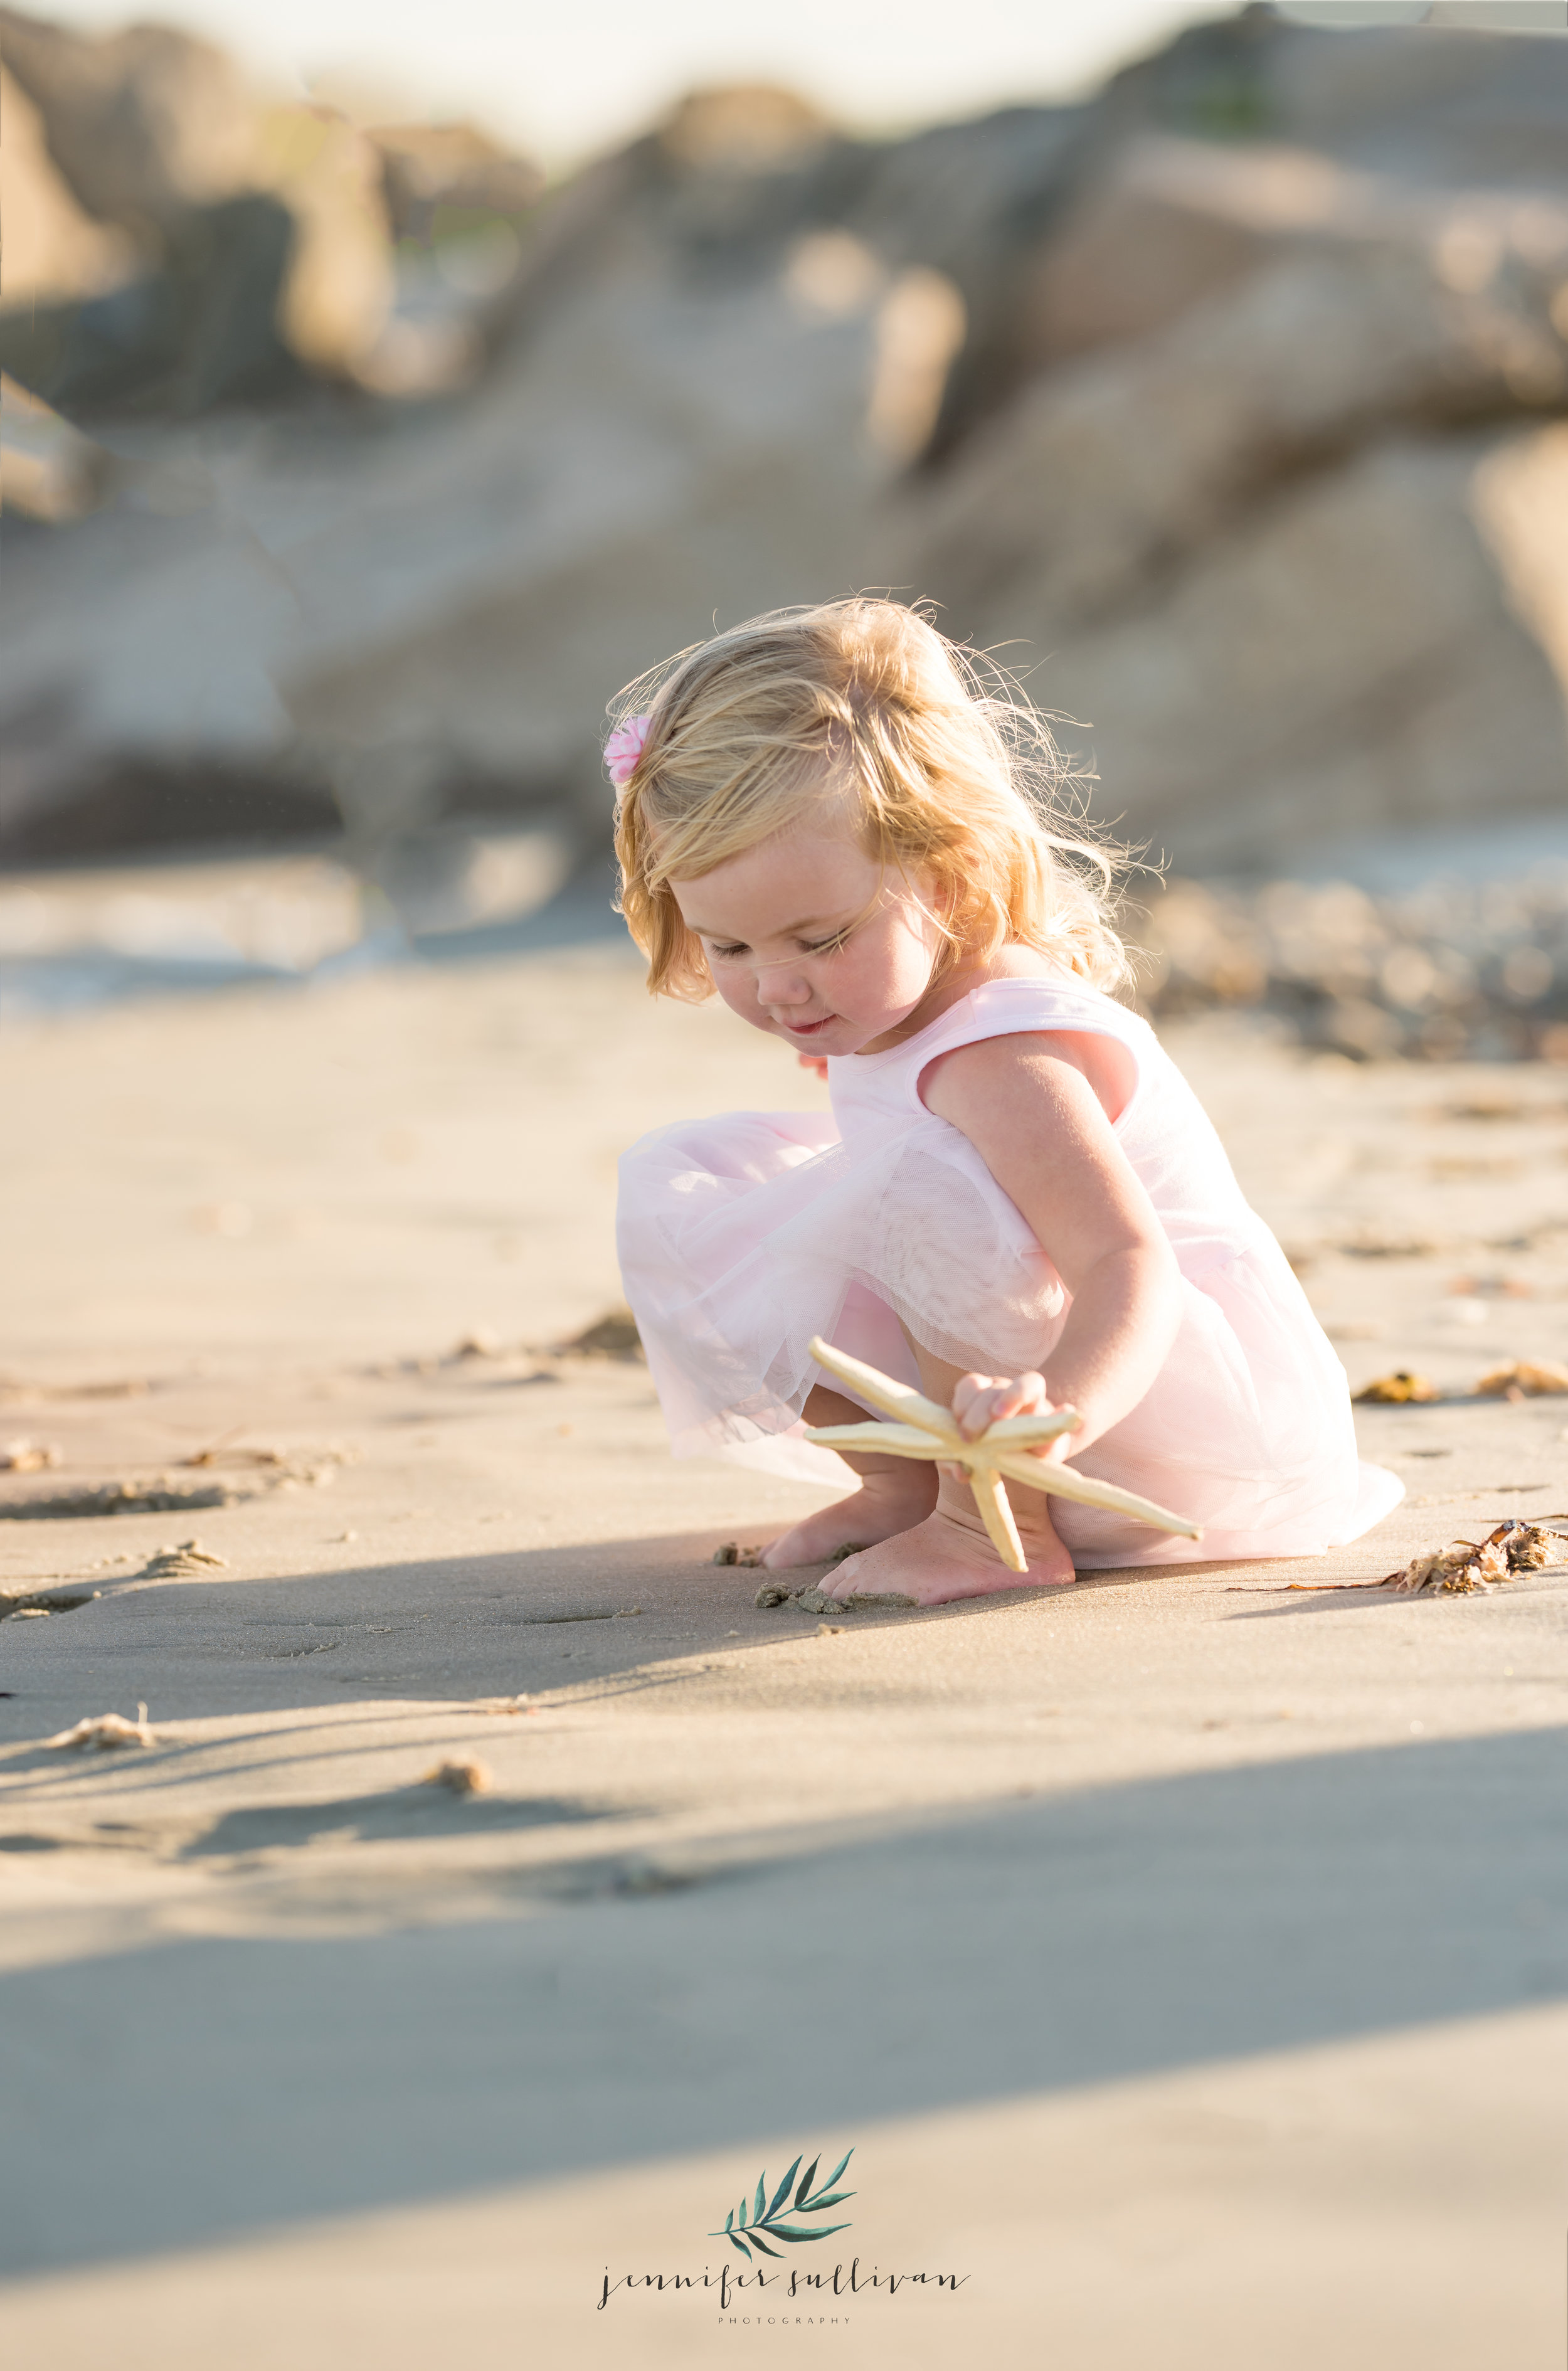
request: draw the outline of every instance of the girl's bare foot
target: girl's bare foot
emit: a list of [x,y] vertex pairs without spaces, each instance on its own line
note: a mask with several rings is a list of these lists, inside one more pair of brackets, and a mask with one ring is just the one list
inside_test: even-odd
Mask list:
[[[983,1527],[967,1486],[944,1477],[935,1511],[915,1527],[845,1560],[822,1586],[824,1595],[842,1600],[855,1594],[899,1594],[925,1606],[1008,1590],[1063,1585],[1076,1579],[1071,1555],[1060,1540],[1038,1495],[1018,1488],[1011,1497],[1029,1569],[1016,1574],[1003,1565]],[[1033,1506],[1019,1504],[1028,1497]]]
[[907,1532],[929,1514],[937,1499],[937,1476],[931,1465],[890,1458],[877,1463],[887,1469],[865,1475],[859,1490],[802,1520],[771,1544],[763,1555],[763,1565],[775,1569],[823,1564],[847,1545],[870,1546]]
[[[939,1481],[931,1465],[890,1455],[850,1453],[844,1460],[861,1481],[859,1491],[802,1520],[764,1552],[763,1565],[775,1569],[825,1563],[846,1547],[875,1544],[920,1522],[936,1503]],[[808,1394],[803,1412],[806,1421],[815,1427],[866,1422],[867,1409],[821,1383]]]

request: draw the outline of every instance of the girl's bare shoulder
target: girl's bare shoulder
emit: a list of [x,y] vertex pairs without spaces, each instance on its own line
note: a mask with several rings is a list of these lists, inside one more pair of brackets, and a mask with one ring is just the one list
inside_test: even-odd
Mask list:
[[963,1114],[974,1098],[1020,1094],[1048,1101],[1054,1099],[1053,1070],[1074,1072],[1087,1083],[1113,1126],[1120,1117],[1136,1088],[1137,1072],[1133,1052],[1117,1038],[1095,1033],[1050,1028],[1024,1030],[978,1038],[938,1055],[920,1075],[920,1099],[934,1115],[963,1125]]

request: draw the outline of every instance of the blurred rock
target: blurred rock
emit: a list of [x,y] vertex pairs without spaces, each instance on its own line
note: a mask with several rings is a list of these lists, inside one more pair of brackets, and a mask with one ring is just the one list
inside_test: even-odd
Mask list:
[[0,8],[0,59],[36,112],[52,165],[77,208],[117,230],[122,270],[91,278],[80,270],[50,307],[0,311],[0,363],[45,400],[79,413],[124,406],[185,413],[236,400],[266,401],[297,394],[308,375],[351,378],[382,340],[393,306],[393,271],[378,151],[339,117],[309,107],[261,110],[230,61],[209,44],[154,25],[92,40]]
[[[541,198],[534,170],[467,125],[359,127],[327,107],[262,110],[203,45],[148,29],[96,42],[0,10],[0,59],[31,95],[34,167],[65,194],[55,300],[0,307],[0,366],[115,455],[7,520],[0,607],[1,846],[37,851],[81,833],[200,832],[271,813],[283,831],[340,815],[364,878],[444,914],[490,897],[458,827],[602,841],[609,811],[596,748],[606,698],[671,650],[748,612],[870,582],[937,597],[948,628],[998,650],[1066,725],[1068,753],[1100,768],[1096,809],[1192,870],[1267,870],[1334,833],[1559,806],[1568,784],[1568,43],[1450,32],[1320,34],[1257,8],[1189,31],[1078,107],[1011,109],[883,144],[850,137],[797,96],[760,86],[695,93],[644,135]],[[1437,955],[1424,941],[1321,989],[1333,1041],[1370,1057],[1411,1038],[1391,979],[1433,1028],[1461,1025],[1414,985]],[[110,286],[69,244],[109,218],[137,274]],[[1278,1000],[1275,955],[1240,938],[1233,969]],[[1504,989],[1488,1026],[1529,1030]],[[1515,989],[1546,955],[1516,948]]]
[[[1093,326],[1104,350],[1044,371],[909,501],[891,575],[940,599],[950,630],[1006,650],[1037,700],[1078,722],[1063,731],[1069,750],[1098,766],[1107,809],[1192,865],[1263,863],[1329,833],[1458,815],[1483,784],[1511,812],[1555,805],[1568,787],[1568,648],[1560,621],[1568,599],[1568,431],[1477,440],[1473,423],[1558,412],[1568,399],[1568,202],[1405,187],[1331,163],[1253,147],[1208,156],[1165,139],[1125,151],[1119,196],[1100,207],[1091,246],[1104,298]],[[1140,240],[1151,212],[1185,220],[1203,202],[1248,230],[1250,260],[1229,253],[1203,299],[1164,329]],[[1059,245],[1070,258],[1081,231],[1069,222]]]
[[259,126],[259,178],[287,212],[293,226],[285,270],[275,304],[275,329],[290,353],[312,374],[352,379],[374,353],[391,317],[395,285],[379,153],[370,140],[340,118],[311,107],[270,110]]
[[1297,26],[1254,0],[1233,16],[1186,28],[1164,48],[1114,76],[1099,101],[1108,136],[1156,129],[1216,142],[1264,138],[1300,145],[1406,179],[1522,186],[1562,181],[1568,166],[1568,46],[1557,40],[1474,28],[1358,26],[1349,32]]
[[761,84],[731,86],[696,91],[676,106],[659,131],[659,142],[664,156],[685,172],[698,177],[732,175],[752,184],[771,174],[813,165],[836,135],[831,121],[804,98],[786,87]]
[[1559,424],[1490,436],[1378,441],[1347,463],[1285,484],[1123,617],[1064,641],[1053,610],[1035,639],[1027,595],[1020,590],[982,621],[994,633],[1004,624],[1051,656],[1028,677],[1035,699],[1066,711],[1063,744],[1099,767],[1102,810],[1190,869],[1263,868],[1327,837],[1497,813],[1561,808],[1568,772],[1563,705],[1568,665],[1559,611],[1567,563],[1568,428]]
[[1100,347],[1168,328],[1196,304],[1234,284],[1264,261],[1280,235],[1319,225],[1332,209],[1347,177],[1320,155],[1283,149],[1238,151],[1166,137],[1136,140],[1113,149],[1026,274],[1018,358],[1025,369],[1037,370]]
[[37,521],[57,524],[85,516],[107,496],[116,473],[112,457],[26,391],[0,375],[0,512],[14,511]]
[[716,606],[729,618],[853,581],[863,566],[872,510],[896,469],[899,403],[931,400],[919,383],[918,335],[951,340],[953,316],[938,302],[914,315],[910,289],[875,270],[847,310],[807,315],[784,269],[738,286],[691,284],[654,242],[623,226],[624,249],[502,357],[467,406],[460,436],[440,422],[405,440],[395,462],[401,492],[388,505],[379,485],[289,567],[298,584],[304,563],[326,591],[374,545],[387,581],[375,613],[324,610],[287,667],[285,697],[299,731],[313,745],[369,756],[398,744],[436,752],[436,773],[522,778],[545,796],[573,798],[601,833],[609,812],[596,744],[606,700],[633,675],[708,630]]
[[[1104,341],[1113,311],[1123,325],[1113,352],[1043,373],[934,485],[901,567],[944,601],[961,631],[992,631],[1001,607],[1022,602],[1030,628],[1048,636],[1136,598],[1248,503],[1395,424],[1442,425],[1562,407],[1567,395],[1568,200],[1540,200],[1528,212],[1484,193],[1406,194],[1320,160],[1260,150],[1192,160],[1184,147],[1167,141],[1133,156],[1164,192],[1197,185],[1251,227],[1250,263],[1159,335],[1132,336],[1135,321],[1149,328],[1159,283],[1146,281],[1140,208],[1101,218],[1098,259]],[[1304,174],[1313,203],[1286,209],[1278,195]],[[1073,341],[1086,342],[1089,324],[1079,316]]]
[[[990,258],[1010,256],[995,302],[979,303],[960,277],[971,310],[972,339],[956,374],[951,410],[967,434],[1043,364],[1170,324],[1181,307],[1237,283],[1266,243],[1311,227],[1314,177],[1328,168],[1379,178],[1414,196],[1424,189],[1518,193],[1526,214],[1537,191],[1559,198],[1568,175],[1568,42],[1470,29],[1359,28],[1349,33],[1297,27],[1256,1],[1232,17],[1187,28],[1163,49],[1118,74],[1096,98],[1062,115],[1044,156],[1037,110],[1019,111],[1026,159],[1014,202],[986,226]],[[1264,143],[1275,164],[1247,193],[1235,188],[1229,152]],[[951,128],[960,140],[992,125]],[[1186,157],[1159,152],[1169,134]],[[944,424],[943,447],[959,438]]]
[[97,221],[82,206],[50,156],[40,112],[13,76],[0,64],[0,221],[4,226],[4,246],[0,252],[0,305],[37,304],[98,295],[133,276],[142,262],[133,240],[123,231]]
[[606,831],[610,805],[597,751],[605,703],[628,677],[708,630],[716,604],[730,617],[853,581],[863,568],[871,515],[935,406],[958,318],[946,288],[888,271],[871,255],[824,306],[790,277],[800,241],[776,241],[769,268],[735,276],[698,272],[669,224],[689,222],[686,182],[649,146],[596,181],[557,229],[559,269],[541,260],[513,338],[459,409],[390,411],[369,437],[360,414],[281,414],[220,437],[167,426],[141,439],[116,511],[0,573],[0,718],[11,717],[10,829],[31,845],[46,810],[99,796],[108,774],[134,764],[183,781],[205,750],[217,785],[272,771],[282,782],[335,792],[358,833],[407,838],[475,805],[521,819],[538,807],[575,806],[595,838]]
[[395,237],[428,246],[497,219],[522,218],[538,200],[544,186],[543,176],[535,165],[508,152],[471,123],[377,125],[365,133],[379,160],[384,200]]
[[0,59],[39,111],[52,159],[87,214],[130,231],[152,255],[190,212],[254,184],[255,110],[240,74],[223,51],[167,27],[142,24],[107,37],[86,38],[7,8],[0,8]]
[[83,421],[125,411],[179,418],[227,402],[269,402],[295,397],[306,384],[305,371],[279,334],[278,320],[295,235],[292,214],[271,196],[250,193],[190,212],[171,237],[165,264],[106,294],[85,301],[0,310],[0,366],[48,403]]

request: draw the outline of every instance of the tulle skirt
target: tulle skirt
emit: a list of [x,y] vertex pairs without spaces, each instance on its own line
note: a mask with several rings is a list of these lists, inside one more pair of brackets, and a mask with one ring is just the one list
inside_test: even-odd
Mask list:
[[[623,1275],[677,1455],[713,1455],[847,1490],[855,1478],[841,1460],[801,1438],[803,1400],[821,1374],[807,1347],[815,1334],[905,1382],[920,1381],[910,1338],[959,1367],[994,1372],[1046,1367],[1070,1304],[1066,1290],[1024,1220],[963,1134],[933,1116],[841,1140],[831,1115],[738,1113],[680,1124],[640,1139],[622,1160],[618,1237]],[[1170,1229],[1182,1277],[1182,1313],[1177,1342],[1153,1386],[1133,1412],[1073,1463],[1079,1471],[1122,1485],[1203,1525],[1197,1544],[1056,1496],[1052,1516],[1081,1568],[1315,1554],[1361,1535],[1403,1496],[1398,1477],[1358,1462],[1345,1376],[1272,1233],[1250,1215],[1243,1225]]]

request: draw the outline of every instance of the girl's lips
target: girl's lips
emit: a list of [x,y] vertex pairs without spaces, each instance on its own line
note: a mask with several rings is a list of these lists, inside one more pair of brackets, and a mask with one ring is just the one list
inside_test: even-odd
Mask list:
[[813,1023],[799,1024],[790,1024],[787,1022],[782,1024],[790,1034],[799,1036],[813,1035],[828,1026],[835,1016],[829,1015]]

